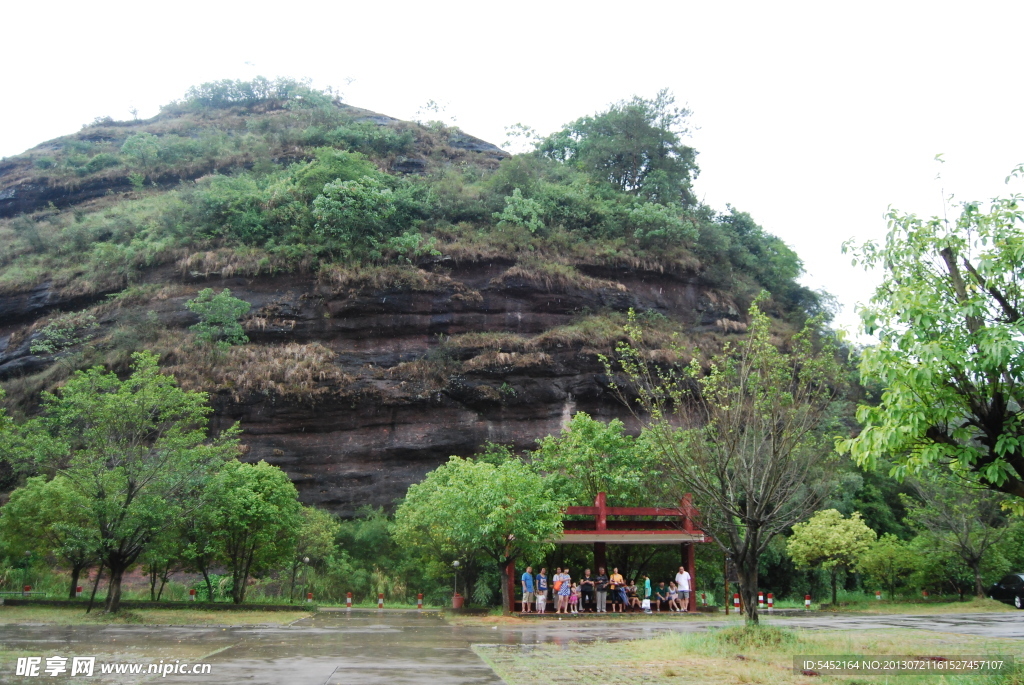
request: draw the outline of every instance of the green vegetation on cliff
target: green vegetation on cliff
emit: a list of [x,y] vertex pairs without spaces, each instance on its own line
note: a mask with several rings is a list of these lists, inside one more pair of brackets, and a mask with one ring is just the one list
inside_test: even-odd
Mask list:
[[[0,184],[14,192],[0,210],[10,217],[0,221],[0,292],[12,293],[46,281],[75,296],[114,292],[134,284],[148,268],[171,262],[188,271],[199,255],[215,252],[221,257],[207,269],[251,275],[295,271],[316,272],[331,264],[408,264],[445,255],[457,262],[496,259],[574,266],[638,268],[698,277],[747,301],[765,287],[786,312],[817,307],[817,298],[795,282],[802,264],[789,248],[737,209],[722,215],[694,200],[690,183],[697,174],[696,152],[682,143],[688,111],[675,108],[669,94],[620,102],[601,113],[579,119],[538,143],[536,151],[511,157],[491,145],[436,122],[421,124],[402,122],[344,105],[334,95],[295,81],[254,80],[199,85],[152,120],[119,122],[100,118],[74,135],[56,139],[0,164]],[[106,189],[79,196],[86,188]]]

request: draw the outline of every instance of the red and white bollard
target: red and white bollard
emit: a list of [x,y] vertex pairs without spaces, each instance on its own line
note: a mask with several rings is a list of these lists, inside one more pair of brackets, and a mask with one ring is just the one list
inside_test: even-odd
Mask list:
[[733,599],[733,603],[734,607],[737,611],[739,611],[740,605],[740,596],[738,593],[734,593]]
[[28,585],[24,585],[23,588],[23,596],[28,597],[32,589],[32,586]]
[[313,593],[309,592],[307,595],[306,601],[307,603],[311,603],[313,600]]
[[83,592],[83,587],[81,586],[77,586],[75,595],[77,599],[77,597],[81,597]]
[[702,606],[707,607],[707,604],[706,593],[701,593]]
[[421,593],[417,595],[417,609],[422,610],[423,608],[423,594]]
[[346,596],[346,606],[347,610],[352,608],[352,593],[347,591]]
[[189,590],[189,601],[196,601],[196,598],[197,592],[195,588],[193,588]]
[[811,605],[811,595],[807,594],[809,595],[805,595],[805,610],[809,610]]
[[774,598],[772,593],[768,593],[767,600],[768,609],[770,613],[773,611]]
[[764,607],[764,596],[762,591],[758,591],[758,605],[759,609],[765,608]]
[[928,594],[927,590],[922,590],[922,596],[924,600],[927,600],[928,598]]
[[384,605],[384,594],[379,592],[378,597],[378,609],[383,609]]
[[882,597],[882,594],[880,590],[876,590],[876,600],[881,601]]

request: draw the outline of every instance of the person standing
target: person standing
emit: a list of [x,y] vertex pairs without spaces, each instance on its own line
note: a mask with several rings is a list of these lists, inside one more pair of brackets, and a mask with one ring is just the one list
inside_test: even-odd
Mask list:
[[546,568],[541,568],[537,576],[536,593],[536,606],[538,614],[544,614],[546,606],[548,586],[548,580],[546,572]]
[[618,568],[616,567],[609,578],[609,591],[612,604],[612,612],[621,612],[626,602],[623,595],[622,590],[625,583],[623,576],[618,572]]
[[675,578],[679,600],[682,612],[687,612],[689,607],[689,600],[691,589],[691,576],[686,570],[685,566],[680,566]]
[[652,593],[651,582],[648,574],[643,575],[644,583],[644,599],[647,603],[647,607],[646,612],[651,614],[651,610],[650,606]]
[[607,613],[607,597],[609,580],[604,567],[598,567],[598,574],[594,580],[596,596],[596,613]]
[[565,568],[560,576],[561,583],[557,591],[558,597],[558,605],[559,609],[558,613],[569,613],[569,601],[571,593],[571,576],[568,568]]
[[522,613],[530,613],[530,602],[534,601],[534,579],[532,573],[532,567],[528,566],[521,577],[522,591]]
[[584,613],[587,611],[587,608],[594,605],[594,597],[596,586],[594,578],[591,577],[591,571],[589,568],[585,570],[584,576],[580,582],[580,590],[582,606],[581,608]]

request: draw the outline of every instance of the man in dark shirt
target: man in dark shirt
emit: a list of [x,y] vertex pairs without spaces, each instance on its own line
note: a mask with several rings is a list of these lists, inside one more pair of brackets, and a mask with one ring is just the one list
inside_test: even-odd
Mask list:
[[652,600],[652,604],[659,613],[660,611],[661,602],[668,602],[668,595],[669,591],[664,582],[661,582],[655,590]]
[[583,610],[585,613],[587,606],[593,606],[594,600],[595,584],[594,580],[591,576],[591,571],[589,568],[585,570],[584,576],[580,582],[580,590],[583,606]]
[[598,574],[595,579],[596,603],[596,613],[606,613],[607,603],[606,605],[609,579],[604,568],[600,567],[598,570]]

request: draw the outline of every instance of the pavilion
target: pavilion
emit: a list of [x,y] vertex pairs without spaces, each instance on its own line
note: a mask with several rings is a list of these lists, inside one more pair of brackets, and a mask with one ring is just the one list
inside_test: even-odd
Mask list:
[[[570,520],[565,522],[562,536],[552,541],[556,544],[594,545],[594,568],[606,567],[606,544],[680,545],[682,563],[691,575],[691,590],[688,609],[696,612],[696,581],[694,544],[708,542],[708,538],[694,523],[694,519],[699,513],[691,503],[691,495],[685,494],[678,507],[608,507],[606,493],[598,492],[593,506],[574,506],[566,508],[565,515],[593,517],[593,520]],[[519,583],[513,567],[509,567],[509,611],[515,610],[515,591]],[[634,519],[644,516],[647,520],[609,520],[609,516],[618,519]]]

